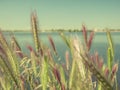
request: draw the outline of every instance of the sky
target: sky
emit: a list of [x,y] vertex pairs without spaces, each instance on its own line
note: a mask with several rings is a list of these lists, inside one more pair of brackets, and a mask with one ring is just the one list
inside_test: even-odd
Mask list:
[[83,23],[89,29],[102,29],[106,28],[115,29],[120,29],[120,0],[0,0],[0,28],[4,30],[28,30],[31,28],[30,17],[32,12],[36,10],[39,22],[39,28],[43,30],[56,29],[81,29]]

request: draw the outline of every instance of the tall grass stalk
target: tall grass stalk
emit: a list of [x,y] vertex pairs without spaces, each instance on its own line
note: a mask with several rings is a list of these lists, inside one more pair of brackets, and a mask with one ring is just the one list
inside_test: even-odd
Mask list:
[[[114,89],[119,90],[117,83],[117,79],[118,63],[115,63],[114,56],[114,48],[112,38],[110,32],[107,32],[108,43],[108,51],[107,49],[108,55],[107,54],[108,60],[106,65],[103,61],[103,58],[100,58],[99,54],[97,52],[93,53],[90,52],[95,33],[93,32],[87,33],[86,27],[83,24],[82,29],[82,33],[84,40],[82,43],[78,37],[68,37],[62,32],[61,31],[60,35],[64,42],[68,47],[69,49],[65,52],[61,54],[65,54],[66,60],[64,60],[63,64],[58,62],[58,63],[55,61],[59,61],[60,56],[57,52],[57,50],[54,41],[51,36],[47,36],[50,43],[51,47],[47,47],[39,38],[38,27],[38,21],[36,13],[33,12],[31,18],[31,24],[33,36],[33,41],[35,45],[35,49],[34,51],[34,47],[30,47],[33,45],[29,45],[26,47],[31,52],[26,53],[22,51],[21,47],[15,36],[11,36],[12,43],[11,45],[11,41],[7,41],[1,31],[0,34],[0,90],[116,90]],[[95,77],[94,83],[93,81],[93,77]]]
[[31,18],[31,22],[32,30],[34,38],[35,48],[36,48],[36,52],[39,52],[40,46],[40,44],[38,36],[38,25],[37,16],[35,12],[33,12]]

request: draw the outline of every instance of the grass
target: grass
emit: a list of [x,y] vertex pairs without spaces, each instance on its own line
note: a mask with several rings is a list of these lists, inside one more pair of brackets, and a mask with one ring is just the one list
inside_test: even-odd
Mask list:
[[[90,32],[89,36],[86,29],[86,28],[83,24],[82,28],[84,42],[81,42],[78,37],[66,37],[63,32],[60,32],[60,35],[63,40],[66,44],[70,50],[70,52],[66,51],[65,57],[66,55],[65,65],[59,64],[61,63],[56,63],[57,59],[59,59],[54,41],[51,36],[48,36],[49,41],[52,48],[49,48],[45,45],[42,42],[38,36],[38,23],[36,13],[32,13],[31,18],[31,22],[33,37],[34,38],[35,50],[29,44],[27,47],[30,52],[29,51],[29,56],[26,56],[19,45],[19,44],[13,34],[11,37],[11,42],[7,42],[1,31],[0,34],[0,90],[119,90],[117,83],[117,78],[116,74],[118,70],[118,63],[115,63],[114,58],[114,51],[112,39],[111,35],[109,31],[105,32],[107,33],[108,43],[109,43],[108,50],[108,56],[107,54],[108,59],[108,63],[104,64],[102,57],[101,59],[98,53],[96,52],[92,54],[90,51],[92,43],[94,36],[95,32]],[[70,60],[69,58],[71,54],[72,59]],[[93,77],[95,77],[95,79],[93,82]]]

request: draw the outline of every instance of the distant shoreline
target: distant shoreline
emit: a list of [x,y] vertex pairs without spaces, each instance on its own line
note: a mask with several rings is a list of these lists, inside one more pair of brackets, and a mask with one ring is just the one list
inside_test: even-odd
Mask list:
[[[76,30],[78,29],[72,30],[66,30],[62,29],[59,29],[55,30],[37,30],[40,32],[82,32],[82,30]],[[104,32],[108,31],[113,32],[120,32],[120,29],[115,30],[113,29],[109,29],[105,30],[88,30],[88,32],[94,31],[95,32]],[[31,30],[2,30],[0,31],[7,32],[31,32]]]

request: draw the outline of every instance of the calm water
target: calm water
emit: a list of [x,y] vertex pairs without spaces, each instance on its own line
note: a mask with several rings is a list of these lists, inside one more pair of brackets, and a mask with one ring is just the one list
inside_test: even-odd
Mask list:
[[[57,51],[61,59],[61,61],[64,61],[65,51],[68,50],[68,49],[65,43],[64,44],[61,38],[58,33],[54,33],[56,32],[52,33],[41,33],[39,34],[39,38],[40,38],[42,42],[49,46],[50,46],[50,44],[48,40],[48,35],[52,35],[51,36],[53,39],[56,46]],[[95,37],[94,38],[92,47],[91,52],[92,53],[96,51],[98,51],[99,54],[102,58],[103,56],[103,58],[106,63],[107,59],[107,56],[106,58],[108,44],[107,40],[106,33],[95,33]],[[15,34],[14,32],[15,36],[17,39],[20,45],[21,46],[23,51],[27,54],[28,50],[26,47],[28,45],[30,45],[34,47],[33,37],[32,36],[31,32],[15,32]],[[115,61],[119,63],[120,61],[120,32],[112,32],[111,35],[112,33],[112,38],[114,43],[115,55]],[[75,36],[77,35],[82,41],[83,39],[81,32],[73,32],[71,33],[65,33],[67,37],[68,36]],[[4,33],[7,38],[9,39],[10,35],[8,33]],[[118,76],[120,77],[120,71],[118,73],[119,75]],[[119,68],[120,70],[120,66],[119,64]],[[120,80],[119,78],[119,82],[120,84]]]
[[[98,51],[99,55],[103,57],[106,62],[107,59],[106,54],[107,54],[106,50],[107,52],[108,43],[106,35],[106,33],[95,33],[95,36],[93,42],[91,51],[92,53],[96,51]],[[48,35],[51,35],[53,39],[57,49],[59,55],[62,56],[61,58],[64,59],[63,55],[64,56],[66,50],[68,50],[67,46],[66,45],[62,40],[58,33],[54,33],[56,32],[52,33],[41,33],[39,34],[39,38],[40,38],[42,42],[49,46],[50,46],[50,44],[48,40]],[[23,51],[26,52],[28,51],[26,47],[28,45],[30,45],[34,47],[33,37],[32,36],[31,32],[15,32],[15,34],[14,32],[15,36],[19,43],[22,48]],[[112,32],[111,35],[112,33],[112,38],[114,43],[115,55],[115,60],[118,61],[119,61],[120,57],[120,32]],[[77,36],[81,39],[79,40],[83,40],[83,38],[81,34],[81,32],[73,32],[71,33],[65,33],[67,37],[68,36]],[[10,39],[9,37],[10,37],[9,33],[4,33],[7,38]]]

